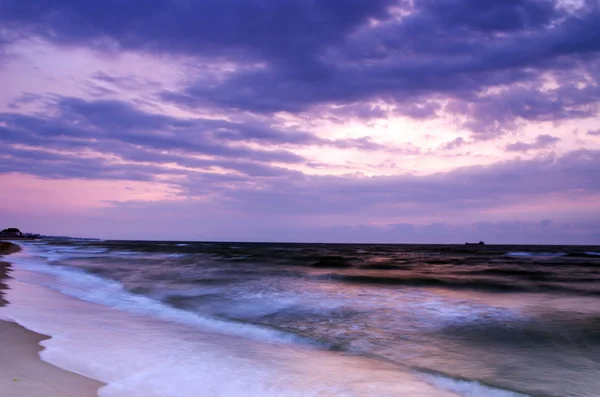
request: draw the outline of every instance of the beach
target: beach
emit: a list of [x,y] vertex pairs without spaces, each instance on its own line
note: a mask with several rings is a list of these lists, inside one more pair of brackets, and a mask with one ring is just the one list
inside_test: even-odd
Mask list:
[[[24,328],[15,323],[0,320],[0,389],[3,397],[90,397],[97,396],[97,389],[103,385],[101,383],[83,376],[63,370],[45,362],[40,359],[39,352],[42,348],[39,343],[49,338],[46,336],[35,333]],[[18,246],[4,242],[0,242],[0,270],[0,307],[10,303],[4,299],[4,291],[7,287],[6,279],[9,273],[10,265],[7,257],[1,257],[18,251]]]

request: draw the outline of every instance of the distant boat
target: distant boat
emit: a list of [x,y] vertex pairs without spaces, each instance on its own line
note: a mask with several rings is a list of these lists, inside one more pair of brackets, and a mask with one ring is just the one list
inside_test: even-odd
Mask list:
[[477,243],[471,243],[467,242],[464,244],[469,245],[484,245],[486,244],[482,241],[481,241]]

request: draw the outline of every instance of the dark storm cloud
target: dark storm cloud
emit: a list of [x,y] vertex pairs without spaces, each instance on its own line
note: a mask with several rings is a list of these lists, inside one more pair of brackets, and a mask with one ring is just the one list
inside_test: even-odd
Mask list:
[[192,54],[231,54],[236,51],[248,54],[258,53],[276,57],[297,57],[300,49],[310,53],[327,44],[338,42],[368,19],[385,17],[392,0],[327,0],[323,1],[289,0],[284,2],[263,0],[217,0],[195,1],[155,0],[109,1],[97,0],[82,1],[72,0],[36,0],[25,2],[18,0],[5,0],[0,6],[1,19],[12,29],[45,36],[50,35],[52,40],[63,43],[78,44],[109,45],[112,40],[119,48]]
[[[499,2],[450,2],[462,13],[473,16],[487,11],[504,15],[507,9],[526,16],[519,25],[504,26],[507,31],[499,31],[503,26],[495,24],[495,18],[489,18],[490,25],[485,29],[484,20],[474,21],[470,26],[466,21],[447,18],[417,1],[417,9],[401,20],[386,20],[374,27],[363,27],[352,34],[340,46],[324,48],[319,55],[319,70],[300,72],[279,63],[272,63],[266,69],[242,71],[216,84],[207,85],[202,80],[188,88],[187,92],[174,99],[187,104],[202,103],[207,97],[224,107],[264,112],[283,110],[294,112],[303,111],[318,103],[344,103],[380,99],[398,103],[397,111],[416,118],[432,115],[436,108],[424,106],[432,96],[454,98],[455,103],[445,110],[469,116],[465,126],[477,132],[502,133],[520,119],[538,121],[592,116],[596,111],[599,75],[593,65],[600,49],[600,33],[593,27],[600,16],[597,4],[591,4],[579,15],[571,15],[557,10],[548,2],[505,2],[502,7]],[[555,77],[559,86],[551,90],[544,89],[544,71]],[[510,87],[496,92],[488,87]]]
[[522,142],[517,142],[507,145],[506,148],[507,151],[520,152],[526,152],[530,150],[541,149],[550,147],[554,145],[561,140],[560,138],[545,134],[537,136],[535,141],[530,143]]
[[[300,112],[311,110],[317,105],[356,105],[358,110],[363,102],[377,100],[396,104],[395,111],[417,119],[431,117],[442,111],[465,115],[464,126],[480,134],[482,139],[499,134],[518,125],[519,120],[543,121],[593,116],[597,111],[600,75],[598,68],[600,46],[600,4],[595,0],[586,0],[581,8],[569,11],[553,0],[417,0],[413,2],[386,0],[226,0],[196,1],[150,0],[145,1],[5,0],[0,3],[0,21],[14,37],[37,35],[61,44],[90,46],[107,51],[131,50],[167,54],[180,54],[205,59],[234,61],[240,68],[220,79],[199,78],[181,92],[162,92],[163,99],[188,106],[217,106],[222,108],[267,113],[279,111]],[[544,85],[544,76],[551,76],[558,87],[548,90]],[[357,117],[377,117],[377,112],[358,112]],[[444,108],[436,103],[449,99],[452,105]],[[96,76],[107,81],[112,76]]]
[[484,2],[476,0],[427,0],[422,2],[424,9],[428,10],[431,18],[441,24],[449,24],[461,29],[466,29],[481,32],[507,32],[528,29],[536,29],[547,25],[557,16],[554,2],[541,0],[488,0]]

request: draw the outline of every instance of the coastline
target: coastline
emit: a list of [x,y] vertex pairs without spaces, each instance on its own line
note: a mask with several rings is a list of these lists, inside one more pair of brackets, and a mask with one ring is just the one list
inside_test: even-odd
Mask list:
[[8,242],[4,241],[0,241],[0,308],[8,303],[4,298],[3,290],[7,289],[7,285],[3,282],[8,276],[10,268],[10,263],[1,260],[3,256],[12,254],[20,251],[20,247],[18,245]]
[[[41,360],[39,353],[41,349],[40,342],[50,338],[28,330],[13,322],[0,320],[0,388],[3,392],[3,397],[97,397],[97,390],[104,385],[100,382],[56,367]],[[3,290],[8,288],[5,281],[10,271],[10,265],[3,256],[20,251],[19,245],[0,241],[0,308],[8,303],[4,297]]]

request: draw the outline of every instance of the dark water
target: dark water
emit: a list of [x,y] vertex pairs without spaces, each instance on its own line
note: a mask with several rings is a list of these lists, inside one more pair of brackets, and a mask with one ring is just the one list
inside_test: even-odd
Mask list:
[[385,245],[279,244],[94,241],[54,241],[39,247],[51,254],[52,264],[82,269],[91,274],[119,282],[129,291],[183,310],[230,321],[255,324],[303,337],[325,348],[401,364],[421,371],[480,382],[495,387],[536,396],[600,396],[600,247],[545,246]]

